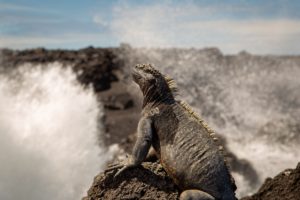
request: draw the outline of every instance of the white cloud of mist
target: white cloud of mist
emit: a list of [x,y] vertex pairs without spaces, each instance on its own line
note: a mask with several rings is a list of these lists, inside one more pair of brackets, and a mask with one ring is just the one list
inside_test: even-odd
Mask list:
[[[237,18],[244,12],[261,12],[257,11],[258,7],[242,7],[225,5],[215,6],[202,6],[189,3],[179,5],[175,5],[166,3],[162,4],[144,5],[132,5],[123,2],[114,7],[112,20],[110,24],[111,31],[120,42],[127,42],[134,46],[143,47],[143,46],[150,47],[199,47],[216,46],[226,53],[236,53],[242,50],[246,50],[255,53],[260,53],[265,54],[272,53],[279,54],[300,53],[300,46],[295,44],[300,43],[300,21],[293,19],[276,18],[264,19],[263,18],[249,19]],[[227,12],[238,14],[233,18],[219,15]]]
[[99,15],[95,15],[93,18],[93,22],[99,25],[103,26],[107,26],[108,24],[108,22]]
[[30,66],[22,66],[18,72],[12,79],[5,75],[1,74],[0,89],[0,133],[1,137],[0,144],[0,199],[10,200],[21,199],[68,200],[79,199],[84,196],[94,177],[104,165],[112,154],[104,149],[99,148],[98,135],[101,128],[99,117],[103,112],[97,101],[92,89],[84,90],[79,84],[70,69],[62,69],[59,64],[53,64],[49,67],[45,66],[34,67]]

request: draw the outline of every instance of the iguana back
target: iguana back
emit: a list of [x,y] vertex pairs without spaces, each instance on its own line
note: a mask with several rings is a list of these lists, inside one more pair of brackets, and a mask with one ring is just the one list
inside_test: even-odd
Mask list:
[[194,114],[190,108],[185,104],[176,101],[172,104],[161,104],[157,106],[158,112],[153,117],[153,124],[155,132],[152,145],[158,154],[162,165],[167,172],[173,179],[178,186],[183,190],[188,189],[200,189],[210,194],[218,199],[235,199],[234,192],[236,188],[225,162],[223,154],[218,143],[213,137],[212,132],[198,116]]

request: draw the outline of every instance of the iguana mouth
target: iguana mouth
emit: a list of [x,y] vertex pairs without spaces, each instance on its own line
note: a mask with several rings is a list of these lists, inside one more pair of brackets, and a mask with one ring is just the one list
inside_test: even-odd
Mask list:
[[132,72],[132,76],[134,81],[137,82],[137,80],[141,79],[142,78],[140,74],[134,69]]

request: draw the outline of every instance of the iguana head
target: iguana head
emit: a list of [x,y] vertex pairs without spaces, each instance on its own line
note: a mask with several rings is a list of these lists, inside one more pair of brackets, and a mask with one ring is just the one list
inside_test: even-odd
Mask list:
[[174,93],[176,89],[173,79],[167,77],[162,74],[152,66],[149,64],[137,64],[133,69],[133,79],[140,87],[143,93],[144,97],[144,105],[151,102],[156,103],[169,101],[174,101]]

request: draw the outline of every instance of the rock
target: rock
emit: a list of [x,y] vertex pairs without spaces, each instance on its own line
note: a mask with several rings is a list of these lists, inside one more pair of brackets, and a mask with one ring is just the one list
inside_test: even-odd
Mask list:
[[267,178],[264,183],[258,191],[257,193],[251,196],[242,198],[242,200],[299,200],[300,198],[300,163],[298,163],[297,167],[294,169],[287,169],[282,172],[278,175],[273,178]]
[[117,170],[101,173],[94,178],[94,181],[91,187],[88,191],[88,196],[83,199],[88,200],[98,200],[103,199],[107,200],[122,199],[127,200],[144,199],[168,199],[173,200],[178,199],[179,194],[178,189],[171,179],[167,175],[160,164],[156,162],[154,163],[148,162],[144,162],[143,166],[126,170],[124,172],[114,179],[114,175]]
[[[167,175],[160,164],[156,162],[153,163],[144,161],[143,166],[127,170],[122,174],[114,179],[113,178],[116,171],[110,171],[102,173],[96,176],[92,185],[88,192],[88,196],[82,199],[86,200],[115,199],[170,199],[177,199],[180,193],[177,187]],[[285,170],[272,179],[268,178],[256,194],[240,199],[243,200],[299,200],[300,194],[300,162],[295,169],[289,169]]]
[[123,93],[119,94],[113,95],[106,97],[108,98],[102,99],[102,103],[103,102],[105,107],[109,109],[116,110],[123,110],[132,107],[134,104],[132,97],[127,93]]
[[233,152],[229,150],[226,138],[223,136],[219,134],[217,134],[217,138],[219,139],[220,143],[224,148],[225,156],[226,156],[226,160],[230,168],[231,172],[234,172],[239,174],[244,177],[247,182],[249,186],[249,187],[253,187],[259,183],[259,177],[255,169],[249,161],[245,159],[241,159],[236,156]]

